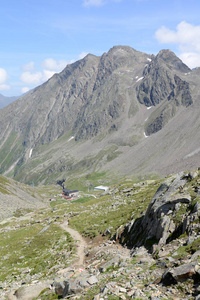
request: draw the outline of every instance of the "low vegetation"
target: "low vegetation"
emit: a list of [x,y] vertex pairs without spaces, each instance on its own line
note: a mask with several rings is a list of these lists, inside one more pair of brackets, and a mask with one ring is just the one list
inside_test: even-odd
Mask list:
[[[0,263],[1,272],[0,281],[8,280],[9,281],[15,280],[15,277],[20,275],[25,278],[27,274],[33,275],[37,273],[37,277],[41,278],[55,272],[54,266],[59,264],[65,266],[68,264],[74,251],[73,242],[71,237],[59,227],[59,224],[68,218],[70,226],[80,232],[83,236],[93,238],[104,233],[109,228],[108,234],[111,237],[121,225],[125,225],[130,218],[140,216],[145,210],[149,202],[161,182],[150,181],[143,184],[134,184],[132,180],[123,182],[112,187],[109,193],[102,195],[98,192],[93,191],[86,194],[82,192],[79,198],[71,201],[67,201],[61,197],[61,187],[40,186],[34,189],[43,198],[48,199],[54,197],[54,201],[49,201],[49,208],[44,209],[34,212],[23,210],[16,211],[15,218],[11,219],[7,222],[3,222],[0,226],[0,256],[3,258]],[[97,180],[103,178],[103,174],[95,175]],[[94,179],[94,174],[87,175],[87,179]],[[23,214],[29,212],[27,219],[23,218]],[[132,189],[131,194],[126,193],[126,189]],[[139,206],[135,205],[140,202]],[[7,183],[5,178],[5,184]]]
[[[0,254],[1,258],[0,265],[1,272],[0,281],[8,280],[11,281],[15,280],[16,276],[19,275],[22,277],[28,274],[33,275],[37,274],[37,279],[47,276],[56,271],[56,265],[64,263],[65,265],[67,260],[70,261],[70,256],[74,251],[72,239],[68,233],[62,231],[58,225],[52,223],[46,226],[45,222],[39,223],[32,220],[30,223],[18,224],[18,227],[13,226],[9,231],[7,228],[2,229],[0,235]],[[65,256],[68,252],[68,257]]]
[[[16,211],[17,218],[8,219],[0,223],[0,254],[2,258],[0,265],[1,272],[0,277],[0,286],[5,282],[12,284],[14,281],[28,283],[34,280],[51,279],[55,278],[57,271],[68,266],[72,261],[76,251],[75,244],[71,236],[60,227],[60,224],[67,221],[70,227],[76,230],[88,239],[100,238],[104,240],[111,239],[118,234],[123,226],[143,216],[153,196],[162,182],[162,179],[141,181],[142,182],[136,182],[131,179],[125,179],[117,184],[111,185],[108,192],[97,192],[93,190],[91,185],[88,191],[80,191],[80,196],[76,199],[66,200],[61,197],[62,189],[60,186],[39,186],[30,190],[40,195],[41,199],[45,199],[49,207],[33,212],[27,212],[23,217],[24,211]],[[108,282],[113,280],[113,274],[121,274],[116,280],[119,285],[124,282],[129,280],[128,273],[124,272],[120,273],[120,266],[110,266],[105,273],[105,278],[96,285],[84,292],[81,299],[93,299]],[[200,243],[199,237],[189,244],[180,241],[186,241],[189,233],[185,232],[184,235],[178,237],[177,244],[180,244],[173,253],[173,259],[177,260],[181,262],[199,249]],[[197,202],[199,202],[199,198],[195,196],[194,189],[198,187],[199,183],[199,175],[187,184],[186,188],[188,192],[192,196],[192,200],[187,209],[184,205],[175,216],[179,225],[182,215],[192,211]],[[131,261],[127,266],[132,270],[134,265],[137,265],[138,278],[143,278],[140,284],[145,286],[149,280],[155,280],[156,273],[159,267],[155,261],[147,267],[149,276],[148,280],[142,277],[144,271],[141,265],[134,256]],[[52,293],[52,291],[44,290],[37,299],[46,300],[59,299],[59,296]],[[100,183],[105,180],[104,173],[86,175],[85,180],[91,180]],[[176,286],[180,295],[185,293],[185,287],[180,284]],[[110,294],[107,299],[113,300],[120,299],[117,295]],[[159,258],[159,250],[156,255],[154,252],[154,259]],[[168,260],[165,258],[162,264],[169,264]],[[146,295],[152,296],[148,291]],[[5,178],[5,185],[8,183]]]

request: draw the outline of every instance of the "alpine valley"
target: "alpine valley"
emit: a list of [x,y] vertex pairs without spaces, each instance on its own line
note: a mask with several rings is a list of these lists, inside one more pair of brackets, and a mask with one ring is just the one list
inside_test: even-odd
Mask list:
[[[127,300],[131,299],[158,300],[200,300],[200,170],[199,166],[200,144],[200,68],[190,70],[171,50],[162,50],[156,56],[143,53],[126,46],[115,46],[100,57],[89,54],[81,60],[69,65],[60,73],[55,75],[46,82],[0,110],[0,294],[0,300],[51,300],[55,299],[106,300]],[[105,185],[98,190],[93,188],[98,184]]]

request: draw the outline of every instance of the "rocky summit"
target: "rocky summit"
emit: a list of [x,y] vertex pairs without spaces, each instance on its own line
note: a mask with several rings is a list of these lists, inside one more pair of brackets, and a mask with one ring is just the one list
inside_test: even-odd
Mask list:
[[68,66],[60,73],[55,75],[46,82],[6,107],[0,110],[0,154],[1,160],[0,173],[26,183],[51,183],[58,179],[79,177],[104,172],[111,178],[115,176],[154,174],[163,175],[196,168],[199,158],[200,142],[199,123],[199,75],[200,69],[190,70],[171,50],[161,50],[156,56],[143,53],[127,46],[115,46],[100,57],[89,54],[84,58]]

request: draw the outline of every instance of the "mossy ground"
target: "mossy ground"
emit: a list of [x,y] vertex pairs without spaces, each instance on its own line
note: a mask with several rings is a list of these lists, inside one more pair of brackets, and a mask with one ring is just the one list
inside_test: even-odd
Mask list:
[[51,269],[53,267],[59,263],[65,263],[66,261],[65,253],[74,251],[72,239],[69,234],[61,230],[59,226],[55,224],[51,224],[44,229],[44,224],[37,223],[33,224],[27,224],[19,228],[14,228],[8,231],[0,232],[0,254],[1,258],[0,265],[1,272],[0,281],[10,278],[12,282],[17,274],[19,275],[26,271],[31,275],[36,274],[40,274],[40,277],[50,275]]

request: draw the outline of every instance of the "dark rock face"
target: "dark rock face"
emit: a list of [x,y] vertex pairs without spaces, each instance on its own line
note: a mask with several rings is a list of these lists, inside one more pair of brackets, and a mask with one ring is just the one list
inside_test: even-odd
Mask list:
[[185,81],[181,80],[181,78],[176,75],[174,76],[175,86],[175,87],[173,91],[171,93],[168,98],[168,102],[169,101],[174,98],[176,103],[176,106],[182,105],[186,107],[187,107],[193,103],[190,91],[189,84]]
[[[200,213],[196,204],[192,210],[190,209],[191,197],[187,190],[187,183],[190,177],[186,176],[182,173],[170,177],[164,181],[158,189],[151,201],[144,216],[132,223],[126,225],[124,232],[121,236],[121,241],[125,240],[126,236],[126,245],[134,247],[144,245],[152,251],[159,250],[162,246],[186,232],[191,235],[197,231],[199,227],[198,220]],[[192,175],[197,176],[197,172]],[[154,243],[155,247],[151,248]],[[181,221],[179,219],[181,215]]]
[[191,70],[187,66],[182,63],[181,60],[176,57],[171,51],[167,50],[162,50],[152,61],[148,66],[146,66],[143,73],[144,79],[137,89],[138,93],[137,92],[138,101],[143,104],[147,106],[154,106],[167,99],[176,86],[178,84],[180,88],[180,84],[177,79],[177,76],[173,77],[174,69],[183,72],[188,72]]
[[145,68],[143,73],[144,79],[142,83],[137,87],[137,95],[138,101],[148,107],[155,106],[161,103],[163,103],[161,107],[157,110],[147,123],[145,127],[145,132],[148,136],[159,131],[168,123],[171,118],[175,116],[177,109],[180,105],[187,107],[193,103],[189,84],[185,81],[182,80],[179,76],[175,74],[175,71],[182,72],[189,72],[190,70],[187,66],[182,63],[171,51],[167,50],[162,50],[149,65]]
[[138,65],[143,65],[147,58],[145,54],[128,47],[119,46],[121,47],[114,47],[107,53],[103,54],[99,62],[96,79],[92,93],[89,100],[82,110],[80,111],[79,116],[73,128],[76,133],[76,140],[85,139],[89,137],[95,136],[107,128],[111,128],[114,126],[113,122],[117,119],[121,118],[125,110],[127,98],[126,93],[127,86],[123,78],[118,74],[123,74],[127,68],[130,71]]
[[191,71],[190,68],[183,63],[172,51],[168,49],[166,50],[164,49],[159,52],[157,56],[158,58],[165,62],[169,69],[173,69],[177,71],[179,71],[183,73],[186,73]]
[[1,122],[0,126],[2,130],[6,127],[6,122],[12,121],[9,126],[11,130],[17,131],[23,138],[24,142],[27,146],[33,144],[48,143],[58,138],[67,132],[73,131],[77,139],[88,139],[97,134],[106,128],[111,126],[113,121],[121,116],[124,110],[125,102],[126,101],[125,92],[126,87],[123,82],[120,82],[117,70],[127,68],[132,69],[137,65],[141,65],[142,69],[148,55],[137,51],[129,47],[118,46],[113,48],[107,53],[100,58],[93,55],[88,55],[83,59],[67,66],[60,74],[56,74],[44,84],[23,97],[19,101],[14,103],[1,114]]

